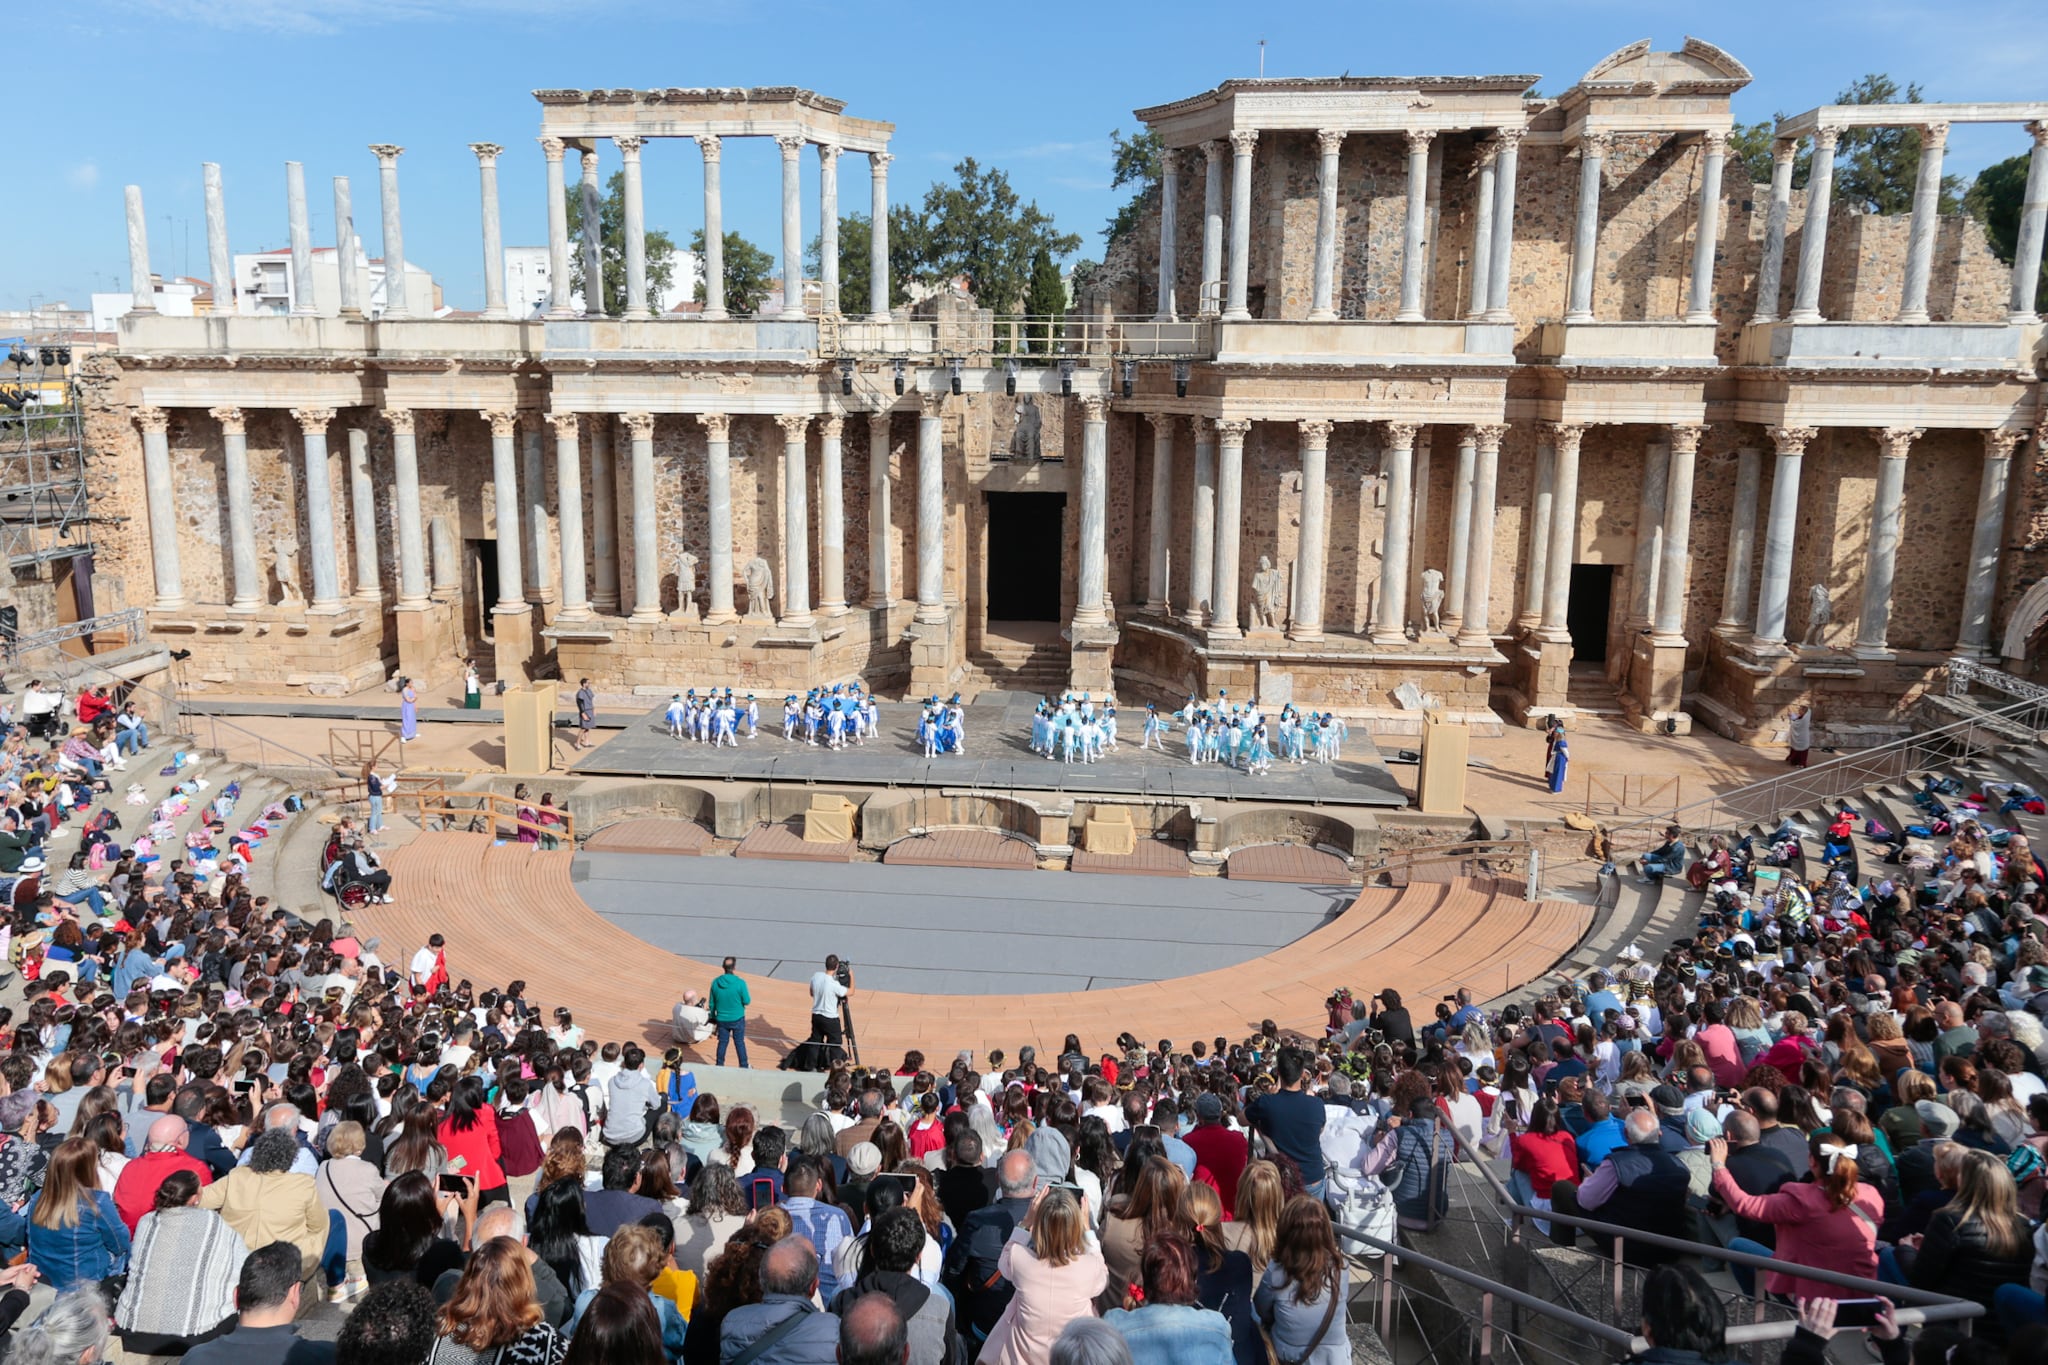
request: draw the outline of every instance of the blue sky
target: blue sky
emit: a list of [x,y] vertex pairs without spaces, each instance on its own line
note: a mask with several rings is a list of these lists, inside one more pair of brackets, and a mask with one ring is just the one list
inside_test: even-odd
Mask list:
[[[432,270],[457,308],[482,304],[474,140],[504,143],[501,188],[508,244],[545,242],[545,201],[534,87],[800,84],[845,100],[850,113],[896,123],[891,198],[912,203],[963,154],[998,166],[1099,256],[1099,229],[1120,198],[1109,189],[1109,131],[1134,127],[1131,110],[1257,72],[1262,38],[1268,75],[1537,73],[1544,92],[1559,93],[1608,52],[1644,36],[1672,48],[1689,32],[1727,48],[1756,74],[1735,107],[1744,121],[1813,107],[1867,71],[1922,82],[1931,100],[2048,99],[2048,5],[2038,0],[1880,0],[1691,4],[1614,0],[1288,4],[896,4],[723,0],[86,0],[39,10],[8,73],[16,162],[10,208],[0,219],[0,308],[63,299],[81,307],[89,291],[127,287],[121,187],[142,186],[158,272],[206,274],[199,164],[222,162],[235,251],[285,245],[284,161],[305,162],[318,242],[332,242],[330,177],[351,176],[359,230],[377,254],[374,142],[400,142],[407,257]],[[725,225],[772,249],[778,238],[778,157],[772,142],[727,143],[724,178]],[[649,222],[685,239],[701,222],[701,160],[689,143],[653,143],[646,157]],[[1949,167],[1965,176],[2028,145],[2017,127],[1956,128]],[[842,205],[867,205],[864,157],[842,161]],[[806,237],[815,231],[816,157],[806,157]]]

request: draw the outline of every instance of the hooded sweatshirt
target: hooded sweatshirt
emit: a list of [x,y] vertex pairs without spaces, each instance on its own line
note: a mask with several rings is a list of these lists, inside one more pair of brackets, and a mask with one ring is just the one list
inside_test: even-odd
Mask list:
[[906,1324],[909,1348],[908,1365],[959,1365],[959,1342],[950,1301],[908,1274],[869,1269],[860,1275],[852,1285],[836,1294],[827,1311],[843,1316],[855,1301],[873,1292],[889,1295]]

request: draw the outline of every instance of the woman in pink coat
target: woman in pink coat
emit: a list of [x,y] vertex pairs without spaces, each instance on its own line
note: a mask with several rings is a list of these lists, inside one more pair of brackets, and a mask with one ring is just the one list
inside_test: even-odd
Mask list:
[[1067,1186],[1040,1190],[1021,1225],[1001,1251],[998,1268],[1014,1287],[1015,1294],[990,1333],[980,1356],[981,1365],[1049,1365],[1052,1345],[1068,1322],[1094,1315],[1093,1299],[1108,1286],[1108,1270],[1099,1249],[1088,1245],[1086,1212],[1077,1193]]
[[[1712,1189],[1734,1216],[1772,1224],[1776,1231],[1776,1251],[1739,1237],[1729,1242],[1729,1249],[1774,1257],[1794,1268],[1802,1266],[1870,1279],[1877,1276],[1877,1230],[1884,1213],[1882,1197],[1874,1187],[1859,1185],[1857,1169],[1858,1146],[1823,1132],[1808,1139],[1813,1182],[1786,1184],[1776,1193],[1762,1196],[1747,1194],[1726,1169],[1727,1143],[1716,1138],[1706,1145],[1713,1166]],[[1788,1271],[1771,1271],[1764,1286],[1768,1292],[1802,1299],[1855,1297],[1857,1292],[1800,1277]],[[1739,1284],[1751,1275],[1747,1267],[1732,1267]]]

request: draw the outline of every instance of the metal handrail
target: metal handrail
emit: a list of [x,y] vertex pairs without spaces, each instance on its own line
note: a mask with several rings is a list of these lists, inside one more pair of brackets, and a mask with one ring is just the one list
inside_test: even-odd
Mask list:
[[[143,635],[144,613],[141,608],[131,608],[82,619],[28,635],[17,635],[10,640],[0,637],[12,655],[16,658],[61,644],[69,640],[96,634],[125,633],[132,640],[139,640]],[[80,656],[79,662],[88,662],[90,656]]]
[[[484,790],[462,790],[442,788],[424,788],[394,793],[392,800],[413,804],[421,829],[428,829],[427,818],[431,815],[445,822],[462,816],[472,820],[489,816],[492,836],[496,836],[501,816],[501,807],[511,807],[510,821],[515,831],[529,829],[538,834],[553,834],[573,847],[576,841],[575,816],[565,807],[552,806]],[[521,819],[517,809],[523,804],[538,813],[560,816],[560,826],[551,826]],[[477,804],[468,806],[455,804],[457,800],[475,799]]]
[[220,752],[219,729],[223,726],[258,745],[258,767],[270,767],[269,751],[274,749],[313,770],[332,772],[344,780],[355,780],[355,775],[344,772],[330,762],[269,738],[210,712],[188,711],[175,694],[125,677],[88,657],[77,662],[104,675],[132,692],[141,692],[157,699],[165,708],[166,723],[188,725],[202,717],[215,729],[207,747]]

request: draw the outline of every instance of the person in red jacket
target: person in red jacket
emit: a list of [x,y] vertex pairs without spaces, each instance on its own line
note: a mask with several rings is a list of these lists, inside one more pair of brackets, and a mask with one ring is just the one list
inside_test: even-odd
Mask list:
[[448,1155],[447,1171],[477,1181],[478,1207],[509,1200],[498,1119],[487,1100],[484,1078],[473,1074],[458,1080],[451,1094],[448,1113],[439,1126],[437,1137]]
[[1213,1177],[1225,1210],[1235,1208],[1238,1181],[1249,1160],[1248,1141],[1244,1134],[1224,1125],[1222,1098],[1212,1093],[1203,1093],[1196,1098],[1195,1106],[1196,1126],[1181,1138],[1195,1151],[1198,1167],[1205,1168]]
[[142,1217],[153,1209],[156,1196],[165,1178],[178,1169],[193,1171],[202,1186],[211,1183],[213,1173],[206,1164],[188,1154],[189,1129],[185,1119],[167,1114],[155,1119],[148,1130],[144,1153],[124,1166],[113,1190],[113,1198],[118,1213],[132,1236]]
[[500,1107],[496,1115],[504,1171],[507,1178],[509,1200],[515,1208],[524,1208],[526,1196],[531,1193],[545,1158],[545,1151],[533,1116],[526,1106],[529,1091],[526,1083],[518,1077],[511,1077],[504,1083],[499,1097]]
[[114,713],[115,707],[104,686],[97,686],[80,694],[76,703],[76,714],[80,724],[89,727],[102,716]]
[[[1534,1105],[1525,1131],[1516,1134],[1511,1138],[1512,1169],[1520,1181],[1526,1181],[1531,1193],[1530,1203],[1533,1207],[1550,1208],[1554,1185],[1561,1180],[1577,1181],[1580,1177],[1580,1166],[1575,1139],[1563,1125],[1558,1104],[1546,1096]],[[1538,1220],[1539,1230],[1547,1237],[1550,1232],[1543,1220]]]

